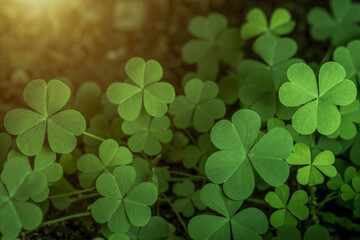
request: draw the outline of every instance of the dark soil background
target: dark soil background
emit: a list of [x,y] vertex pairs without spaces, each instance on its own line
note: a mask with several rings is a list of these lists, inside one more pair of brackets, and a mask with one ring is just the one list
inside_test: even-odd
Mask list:
[[[183,63],[180,53],[183,44],[193,37],[187,32],[187,25],[194,16],[217,12],[224,14],[229,20],[230,26],[239,27],[245,20],[245,15],[252,7],[258,7],[264,10],[268,16],[278,7],[288,8],[297,24],[291,36],[299,45],[298,56],[309,62],[314,61],[321,62],[329,44],[316,42],[310,38],[306,18],[308,10],[316,6],[328,7],[328,1],[322,0],[160,0],[120,0],[122,8],[118,11],[119,16],[114,19],[115,0],[2,0],[0,6],[0,131],[3,130],[3,117],[6,111],[18,106],[23,106],[22,91],[28,81],[39,78],[47,80],[60,77],[69,79],[73,82],[75,89],[83,82],[94,81],[100,84],[104,91],[110,83],[125,80],[124,65],[132,57],[138,56],[159,61],[164,69],[164,79],[179,87],[182,76],[194,67]],[[46,227],[30,234],[25,239],[91,239],[100,235],[98,226],[89,218],[81,218]],[[77,202],[77,204],[62,212],[51,210],[45,220],[51,219],[86,210],[87,202]],[[251,51],[251,41],[244,46],[245,58],[257,58]],[[170,221],[176,218],[167,207],[159,212]],[[181,235],[181,226],[177,232]]]

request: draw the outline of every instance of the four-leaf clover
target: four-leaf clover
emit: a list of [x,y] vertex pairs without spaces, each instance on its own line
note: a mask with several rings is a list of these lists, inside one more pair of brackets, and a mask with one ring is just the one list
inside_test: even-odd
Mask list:
[[76,136],[80,135],[86,130],[86,122],[83,116],[78,111],[72,110],[66,110],[59,112],[59,110],[63,108],[70,98],[70,89],[66,84],[59,80],[52,80],[47,83],[43,80],[38,79],[31,82],[24,88],[24,100],[34,111],[26,109],[14,109],[8,112],[5,117],[4,122],[5,127],[10,134],[17,135],[16,142],[19,149],[25,154],[31,156],[38,154],[41,150],[44,144],[45,136],[47,131],[47,138],[50,148],[55,152],[64,154],[72,151],[75,147],[77,143]]
[[351,80],[345,79],[346,72],[340,64],[333,62],[328,62],[321,66],[319,74],[319,84],[317,83],[315,75],[312,69],[304,63],[298,63],[293,65],[288,69],[287,74],[290,81],[285,83],[280,87],[279,96],[281,103],[288,107],[302,106],[292,115],[292,124],[295,130],[301,134],[307,135],[312,133],[317,129],[322,135],[329,135],[335,132],[339,126],[341,121],[341,114],[335,105],[345,106],[350,104],[356,99],[357,91],[355,84]]

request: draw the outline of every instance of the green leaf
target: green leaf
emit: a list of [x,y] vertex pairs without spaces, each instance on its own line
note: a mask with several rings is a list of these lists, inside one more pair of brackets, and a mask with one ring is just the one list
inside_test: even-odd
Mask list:
[[112,173],[104,173],[99,176],[96,182],[96,187],[99,193],[103,197],[95,201],[91,209],[92,214],[96,222],[101,223],[106,223],[111,231],[116,232],[125,232],[130,228],[130,223],[138,227],[146,225],[149,221],[151,216],[151,212],[148,206],[154,204],[157,198],[157,190],[154,184],[148,182],[142,183],[132,188],[136,178],[136,173],[133,167],[127,166],[119,166]]
[[173,121],[175,126],[181,129],[187,128],[192,125],[199,132],[205,132],[211,129],[214,124],[214,120],[222,118],[226,112],[226,107],[223,101],[215,97],[218,95],[218,88],[217,84],[213,82],[207,81],[203,83],[200,79],[192,79],[186,84],[185,89],[185,96],[181,95],[176,97],[174,102],[170,106],[170,112],[175,115]]
[[289,224],[296,226],[297,222],[296,217],[300,220],[304,220],[308,218],[309,214],[309,210],[306,205],[308,201],[308,196],[306,192],[302,190],[295,191],[289,201],[290,188],[286,185],[282,185],[282,186],[275,188],[275,192],[268,192],[265,197],[265,201],[273,208],[278,209],[271,215],[270,220],[271,225],[277,228],[283,225]]
[[170,226],[168,222],[163,218],[159,216],[153,216],[148,223],[144,226],[140,228],[131,228],[129,232],[127,233],[130,237],[132,239],[144,240],[153,239],[153,240],[157,239],[161,240],[164,239],[168,239],[168,238],[170,234]]
[[355,84],[351,80],[345,79],[345,70],[340,64],[333,62],[327,62],[320,68],[319,77],[319,84],[317,84],[315,74],[309,66],[303,63],[298,63],[293,65],[288,69],[287,74],[290,81],[285,83],[280,87],[279,96],[281,103],[288,107],[301,106],[295,113],[292,118],[292,124],[295,130],[301,134],[307,135],[312,133],[317,129],[322,135],[329,135],[335,132],[339,126],[341,117],[336,105],[345,106],[350,104],[355,100],[357,92]]
[[80,157],[77,162],[77,166],[80,172],[79,178],[80,184],[83,188],[88,188],[93,187],[97,178],[101,173],[106,172],[111,172],[116,167],[120,165],[126,165],[132,163],[133,157],[131,153],[127,147],[121,146],[120,147],[116,141],[112,139],[107,139],[100,144],[99,151],[99,158],[92,154],[86,154]]
[[297,180],[300,184],[312,186],[323,183],[324,179],[323,174],[330,177],[335,177],[337,173],[336,169],[333,165],[335,161],[335,157],[331,151],[324,151],[317,155],[313,161],[311,158],[311,154],[310,150],[308,146],[302,143],[297,143],[293,149],[293,153],[285,160],[291,165],[306,165],[300,168],[297,173]]
[[324,226],[318,225],[313,225],[309,227],[306,231],[304,235],[304,238],[302,238],[300,233],[298,229],[295,227],[291,225],[283,225],[277,229],[277,236],[271,239],[274,240],[302,240],[300,239],[309,240],[328,240],[330,239],[329,232]]
[[162,193],[167,191],[169,187],[168,181],[171,179],[171,176],[169,172],[166,168],[162,167],[156,167],[152,169],[152,173],[151,178],[152,182],[156,185],[157,188],[159,193]]
[[273,13],[270,20],[270,24],[269,25],[264,12],[258,8],[253,8],[247,13],[246,18],[247,22],[241,26],[241,34],[244,39],[249,39],[257,36],[263,34],[285,35],[291,33],[295,26],[295,22],[291,18],[291,14],[287,9],[281,8],[277,8]]
[[257,208],[247,208],[235,214],[242,205],[242,201],[235,201],[228,198],[223,194],[221,189],[218,185],[212,184],[208,184],[203,187],[200,193],[201,200],[209,207],[215,211],[223,215],[224,216],[206,215],[199,215],[194,217],[190,220],[188,228],[190,237],[195,240],[200,239],[225,239],[223,240],[232,239],[262,239],[260,235],[265,233],[268,228],[268,222],[265,214]]
[[289,175],[289,165],[283,160],[290,155],[292,147],[292,138],[288,131],[282,128],[276,128],[270,131],[261,138],[258,142],[254,144],[259,132],[261,121],[259,116],[254,112],[250,110],[238,110],[232,117],[232,121],[222,120],[217,123],[211,131],[211,139],[214,145],[220,150],[214,153],[209,157],[205,167],[206,174],[210,181],[219,184],[224,183],[223,187],[226,195],[233,199],[244,199],[250,196],[254,188],[255,184],[254,174],[252,169],[252,165],[259,175],[271,186],[280,186],[285,183]]
[[179,182],[174,184],[172,189],[174,194],[183,198],[176,199],[173,204],[173,209],[178,212],[182,213],[185,217],[190,217],[194,215],[195,211],[195,207],[196,207],[200,210],[204,210],[206,207],[201,201],[199,198],[199,191],[195,191],[195,187],[194,183],[189,180],[184,180],[183,182]]
[[85,131],[86,125],[85,119],[78,111],[72,110],[58,111],[65,106],[69,99],[70,95],[70,89],[66,84],[59,80],[52,80],[47,83],[43,80],[34,80],[27,85],[24,90],[24,100],[34,111],[23,109],[15,109],[8,112],[5,117],[4,122],[5,127],[10,134],[17,135],[16,142],[20,150],[25,154],[31,156],[38,154],[41,150],[44,143],[46,131],[47,131],[47,138],[51,149],[56,152],[64,154],[72,151],[75,147],[77,143],[76,136],[80,135]]
[[7,155],[10,150],[10,148],[12,144],[12,139],[10,135],[6,133],[0,132],[0,168],[1,170],[5,162]]
[[100,86],[95,82],[93,82],[89,81],[82,84],[80,86],[77,91],[75,96],[73,106],[74,104],[74,109],[78,110],[85,118],[85,119],[89,120],[96,115],[101,114],[103,106],[100,101],[100,99],[102,92]]
[[350,0],[330,0],[330,7],[333,14],[331,15],[323,8],[318,7],[312,8],[308,14],[307,18],[308,22],[311,26],[310,31],[311,36],[316,40],[320,41],[331,40],[332,45],[337,46],[346,44],[350,40],[358,38],[360,35],[360,28],[358,25],[360,21],[359,15],[357,14],[360,10],[360,6],[358,3],[354,3]]
[[122,125],[122,129],[124,134],[132,136],[128,140],[128,145],[131,151],[136,153],[144,151],[145,154],[152,156],[156,155],[160,153],[162,149],[161,143],[169,143],[173,137],[173,132],[169,129],[170,125],[170,120],[166,116],[155,118],[151,118],[146,114],[141,114],[136,120],[132,121],[124,121]]
[[125,67],[126,74],[134,84],[119,82],[111,84],[108,88],[106,94],[107,97],[111,103],[118,105],[118,112],[121,117],[126,120],[129,121],[135,120],[140,114],[143,108],[150,116],[157,117],[162,117],[168,110],[167,104],[173,102],[175,95],[174,87],[170,84],[165,82],[159,82],[164,74],[161,66],[156,60],[149,60],[145,62],[142,58],[136,58],[129,59]]

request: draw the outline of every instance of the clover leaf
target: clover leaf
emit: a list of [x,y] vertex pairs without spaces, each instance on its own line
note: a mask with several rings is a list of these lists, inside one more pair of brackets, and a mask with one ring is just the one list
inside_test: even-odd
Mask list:
[[31,156],[38,154],[44,145],[45,135],[47,131],[47,139],[50,147],[54,152],[61,153],[69,153],[74,149],[77,143],[76,136],[80,135],[85,131],[86,125],[85,119],[78,111],[70,110],[58,111],[63,108],[70,98],[70,89],[66,84],[59,80],[52,80],[47,83],[43,80],[34,80],[27,85],[24,90],[24,100],[34,111],[26,109],[14,109],[8,112],[5,117],[4,122],[5,127],[8,132],[13,135],[17,135],[16,142],[20,150],[25,154]]
[[199,190],[195,191],[195,186],[193,182],[189,180],[184,180],[183,182],[179,182],[174,184],[172,189],[174,194],[183,198],[176,199],[173,204],[173,209],[178,212],[182,213],[185,217],[190,217],[194,215],[195,211],[195,207],[200,210],[205,210],[206,206],[204,205],[200,199],[200,192]]
[[323,226],[319,225],[313,225],[307,228],[303,238],[302,239],[301,234],[299,230],[295,227],[291,225],[283,225],[277,229],[277,236],[272,238],[272,240],[324,240],[329,240],[330,238],[329,232],[328,229]]
[[278,210],[271,214],[270,221],[271,225],[277,228],[283,225],[288,224],[295,226],[297,225],[297,218],[300,220],[304,220],[308,218],[309,214],[309,209],[306,205],[308,202],[308,196],[306,192],[302,190],[299,190],[293,193],[289,201],[290,191],[289,186],[284,184],[284,185],[275,188],[275,192],[268,192],[265,197],[265,201],[272,207]]
[[154,204],[157,198],[157,190],[154,184],[147,182],[142,183],[132,188],[136,177],[136,171],[130,166],[119,166],[112,173],[104,173],[99,176],[96,182],[96,187],[99,193],[103,197],[95,201],[91,209],[92,215],[97,223],[106,223],[109,229],[114,232],[127,232],[131,224],[137,227],[144,226],[150,221],[151,215],[150,205]]
[[218,85],[219,89],[219,92],[218,97],[221,99],[228,105],[234,104],[238,99],[239,92],[243,84],[243,82],[240,77],[239,74],[234,73],[230,73],[225,76],[221,78]]
[[224,183],[223,188],[226,195],[233,199],[244,199],[250,196],[255,186],[255,181],[253,167],[263,180],[272,186],[280,186],[285,183],[289,175],[289,165],[283,160],[290,155],[293,145],[293,141],[291,136],[288,131],[282,128],[275,128],[266,133],[257,143],[253,144],[257,138],[261,124],[261,120],[258,114],[253,111],[244,109],[235,112],[230,121],[226,120],[222,120],[215,124],[211,131],[211,141],[220,150],[210,155],[206,163],[205,168],[206,174],[210,181],[219,184]]
[[0,189],[0,232],[6,237],[13,239],[19,234],[22,227],[26,230],[32,230],[39,226],[42,221],[42,211],[37,205],[26,201],[32,196],[34,196],[42,192],[45,188],[47,184],[46,177],[43,173],[32,171],[29,161],[20,157],[16,157],[5,163],[1,176]]
[[359,218],[360,216],[360,178],[357,174],[356,176],[352,178],[351,182],[351,186],[350,184],[343,184],[340,189],[341,194],[341,198],[345,201],[354,200],[354,210],[353,212],[355,217]]
[[0,169],[1,169],[6,159],[8,153],[12,144],[12,139],[10,135],[6,133],[0,132]]
[[295,130],[301,134],[307,135],[312,133],[317,129],[322,135],[329,135],[335,132],[339,126],[341,121],[341,116],[336,105],[345,106],[350,104],[356,99],[357,91],[355,84],[350,80],[344,79],[346,74],[344,69],[340,64],[333,62],[327,62],[321,66],[319,74],[319,84],[317,83],[315,75],[312,69],[307,65],[303,63],[298,63],[293,65],[288,69],[287,74],[290,81],[285,83],[280,87],[279,96],[281,103],[288,107],[301,106],[292,117],[292,124]]
[[300,184],[312,186],[323,183],[324,179],[323,174],[330,177],[336,177],[337,171],[333,164],[335,162],[335,158],[332,152],[327,150],[320,153],[312,160],[310,150],[308,146],[302,143],[297,143],[293,149],[293,153],[285,160],[291,165],[306,165],[300,168],[297,173],[297,180]]
[[129,121],[134,120],[139,116],[142,109],[144,108],[149,115],[155,117],[162,117],[168,110],[167,104],[172,102],[175,97],[175,92],[173,87],[170,83],[164,82],[159,82],[163,75],[163,70],[160,64],[154,60],[145,61],[141,58],[136,57],[131,59],[126,63],[125,70],[127,75],[134,84],[120,82],[114,83],[109,86],[106,93],[108,100],[112,103],[118,105],[118,114],[124,119]]
[[[53,184],[50,188],[50,194],[48,195],[60,195],[65,194],[65,195],[73,192],[77,190],[72,186],[72,185],[67,179],[63,177],[58,181]],[[65,210],[66,209],[70,206],[73,201],[69,196],[63,196],[65,197],[51,198],[51,202],[55,209],[61,210]]]
[[90,82],[90,81],[82,84],[78,89],[74,98],[74,109],[78,110],[85,118],[85,119],[89,120],[96,115],[101,114],[103,107],[103,106],[100,101],[101,96],[102,92],[100,86],[95,82]]
[[212,143],[210,139],[210,134],[206,133],[199,136],[198,141],[198,146],[192,145],[187,146],[184,150],[183,153],[184,157],[183,159],[183,163],[184,167],[190,169],[195,167],[198,165],[199,169],[198,170],[200,173],[205,174],[205,165],[206,161],[210,154],[212,154],[216,149]]
[[336,46],[345,44],[350,40],[358,38],[360,35],[360,26],[358,26],[360,22],[360,16],[357,14],[360,10],[360,3],[354,3],[350,0],[330,0],[330,8],[332,12],[332,15],[327,12],[324,8],[316,7],[310,10],[307,18],[308,22],[311,26],[310,31],[311,36],[316,40],[320,41],[324,41],[330,38],[332,44]]
[[203,82],[199,79],[191,79],[185,86],[185,96],[181,95],[176,97],[174,102],[170,106],[170,111],[174,116],[173,122],[176,127],[183,129],[193,125],[198,132],[205,132],[209,130],[214,124],[214,120],[221,118],[225,115],[226,111],[226,107],[223,101],[215,97],[218,95],[218,87],[216,83],[209,81]]
[[163,218],[159,216],[153,216],[146,225],[140,228],[136,228],[132,227],[128,233],[127,231],[127,233],[131,239],[142,240],[154,239],[153,240],[157,239],[159,240],[166,239],[170,236],[170,232],[171,232],[169,223]]
[[77,163],[78,159],[84,154],[78,149],[80,148],[75,148],[75,150],[73,152],[66,154],[60,156],[59,162],[63,169],[64,173],[70,175],[76,173],[78,169],[77,167]]
[[206,17],[200,16],[194,18],[190,23],[188,29],[191,34],[199,39],[191,40],[184,45],[181,52],[184,61],[189,64],[197,64],[197,76],[206,80],[215,80],[219,70],[218,62],[221,58],[226,63],[232,65],[236,65],[239,63],[243,56],[241,49],[243,43],[237,29],[233,28],[228,28],[228,21],[223,15],[215,13],[214,14],[210,14]]
[[103,141],[99,147],[99,158],[92,154],[86,154],[80,157],[77,162],[77,167],[81,173],[79,176],[80,185],[84,188],[89,188],[93,186],[97,178],[101,173],[106,172],[111,172],[116,166],[129,164],[133,161],[133,156],[127,147],[121,146],[120,147],[116,141],[112,139],[108,139]]
[[151,118],[146,114],[141,114],[136,120],[132,121],[124,121],[122,125],[122,129],[124,134],[132,136],[128,140],[128,145],[131,151],[137,153],[143,151],[148,155],[152,156],[156,155],[160,153],[162,149],[161,143],[169,143],[173,137],[172,130],[168,129],[170,125],[170,121],[168,117],[164,116],[156,118]]
[[349,184],[354,177],[358,175],[357,170],[352,166],[346,168],[343,175],[345,177],[342,177],[339,171],[335,177],[331,177],[329,181],[327,183],[327,187],[332,190],[336,190],[340,189],[343,184]]
[[225,240],[236,239],[248,239],[261,240],[262,238],[259,234],[264,234],[268,228],[268,223],[266,215],[259,209],[250,207],[236,213],[242,205],[243,201],[235,201],[227,198],[223,193],[219,185],[213,184],[206,184],[200,192],[200,197],[204,204],[216,212],[223,216],[211,215],[199,215],[192,218],[189,223],[188,228],[190,237],[195,240],[210,240],[221,239]]
[[341,122],[339,127],[332,135],[328,136],[331,138],[335,138],[339,136],[343,139],[348,140],[352,139],[357,135],[358,131],[357,125],[360,123],[360,102],[356,99],[354,102],[347,106],[340,106]]
[[355,53],[359,51],[360,47],[360,40],[354,40],[350,42],[349,42],[346,47],[344,46],[340,46],[335,49],[333,53],[333,58],[335,62],[337,62],[343,66],[346,71],[346,78],[349,79],[353,80],[357,85],[360,83],[360,57]]
[[165,157],[168,161],[169,162],[173,163],[182,161],[183,157],[184,159],[184,153],[183,155],[184,148],[188,145],[189,141],[189,138],[181,131],[174,131],[174,136],[172,140],[167,146],[169,146],[170,144],[169,151],[165,152]]
[[278,36],[287,34],[291,33],[295,26],[295,21],[293,21],[290,13],[287,9],[281,8],[277,8],[273,13],[270,19],[269,25],[265,13],[259,8],[253,8],[247,13],[246,18],[247,22],[241,26],[241,36],[245,39],[249,39],[257,36],[263,34],[273,34]]
[[171,176],[169,172],[166,168],[162,167],[154,167],[156,168],[152,168],[151,177],[151,181],[157,188],[159,194],[167,191],[169,187],[168,181],[170,180]]
[[[120,117],[116,117],[114,118],[110,121],[103,115],[97,115],[90,119],[89,127],[87,130],[87,132],[104,139],[113,139],[119,142],[122,139],[123,135],[122,130],[121,132],[122,121]],[[97,139],[95,139],[86,135],[83,135],[83,140],[86,145],[85,146],[85,150],[87,153],[91,153],[96,154],[99,146],[101,142]]]

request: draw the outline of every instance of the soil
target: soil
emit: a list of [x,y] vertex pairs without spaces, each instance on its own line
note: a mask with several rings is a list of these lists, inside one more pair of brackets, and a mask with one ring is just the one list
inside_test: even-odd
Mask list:
[[[155,59],[161,63],[164,69],[164,79],[179,87],[182,76],[193,68],[182,61],[180,53],[182,46],[192,37],[187,31],[187,25],[194,16],[217,12],[224,14],[229,20],[230,26],[239,27],[245,20],[245,15],[252,7],[258,7],[264,10],[269,17],[276,7],[285,7],[292,13],[297,25],[290,37],[296,40],[299,48],[298,55],[307,62],[315,61],[320,62],[329,46],[310,39],[306,17],[308,10],[315,6],[328,7],[328,1],[315,0],[197,0],[120,0],[122,7],[120,20],[114,28],[113,11],[116,1],[112,0],[101,1],[95,0],[74,0],[56,5],[58,0],[50,1],[52,5],[37,6],[41,1],[30,1],[32,5],[23,0],[3,0],[0,9],[0,131],[3,130],[3,116],[8,110],[18,106],[23,106],[22,93],[23,88],[29,80],[40,78],[47,80],[60,77],[70,79],[76,89],[82,82],[91,81],[99,83],[104,91],[110,83],[125,80],[124,65],[129,58],[139,56],[145,59]],[[44,240],[49,239],[91,239],[99,235],[99,226],[92,221],[90,216],[44,227],[27,235],[24,239]],[[51,209],[45,220],[53,219],[63,216],[84,211],[90,199],[62,211]],[[181,227],[167,205],[162,205],[160,211],[161,215],[176,225],[181,236]],[[258,58],[251,52],[251,43],[247,43],[244,48],[246,58]]]

